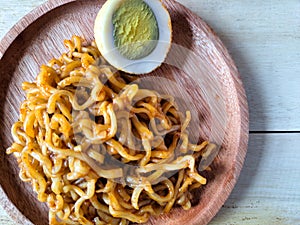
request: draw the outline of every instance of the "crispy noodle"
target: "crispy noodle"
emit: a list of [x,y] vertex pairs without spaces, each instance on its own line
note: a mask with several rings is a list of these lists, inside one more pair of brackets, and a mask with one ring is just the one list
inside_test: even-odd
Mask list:
[[[34,83],[25,82],[21,85],[26,94],[26,100],[21,104],[19,121],[12,126],[12,134],[14,142],[7,150],[7,154],[14,154],[20,167],[19,177],[25,182],[30,182],[39,201],[48,203],[49,209],[49,224],[126,225],[132,223],[146,223],[150,216],[169,212],[175,204],[186,210],[191,208],[192,190],[206,184],[206,179],[198,173],[196,166],[209,142],[205,141],[198,145],[190,143],[187,128],[191,118],[190,112],[183,114],[178,111],[172,96],[165,97],[152,90],[140,89],[137,83],[133,82],[136,78],[119,72],[106,63],[93,41],[90,46],[86,46],[80,37],[74,35],[71,40],[64,40],[69,52],[49,61],[47,65],[42,65]],[[116,160],[119,164],[113,165]]]

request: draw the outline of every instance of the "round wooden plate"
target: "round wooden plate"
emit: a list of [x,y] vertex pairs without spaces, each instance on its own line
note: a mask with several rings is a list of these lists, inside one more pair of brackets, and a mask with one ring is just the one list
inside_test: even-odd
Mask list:
[[[0,43],[0,75],[1,79],[0,98],[1,103],[0,112],[1,117],[0,126],[1,132],[0,169],[1,173],[0,180],[0,202],[10,215],[17,223],[25,225],[29,224],[44,225],[48,224],[48,210],[46,205],[36,201],[36,195],[31,189],[31,185],[21,182],[18,176],[18,168],[16,160],[11,156],[5,155],[5,150],[12,142],[10,131],[12,124],[18,120],[19,107],[25,95],[21,90],[21,82],[35,79],[41,65],[65,51],[63,44],[63,39],[70,39],[73,34],[81,35],[88,41],[93,40],[93,25],[97,12],[106,0],[50,0],[30,13],[13,27]],[[148,224],[158,224],[171,225],[182,224],[197,225],[207,224],[215,215],[228,197],[234,186],[240,173],[246,153],[248,140],[248,110],[245,92],[236,67],[228,52],[220,40],[204,21],[185,7],[173,0],[163,0],[170,13],[173,27],[173,43],[191,51],[202,60],[202,64],[206,64],[209,74],[216,82],[220,95],[210,96],[217,102],[222,98],[224,105],[224,112],[226,116],[226,126],[222,128],[224,132],[219,153],[212,165],[212,173],[209,177],[208,183],[203,189],[199,190],[200,195],[197,204],[187,211],[176,208],[169,213],[156,218],[152,218]],[[204,120],[203,135],[209,137],[212,116],[208,110],[201,111],[206,100],[199,91],[199,84],[189,79],[189,75],[168,65],[164,65],[151,75],[158,76],[167,76],[175,81],[190,94],[194,104]],[[187,56],[186,61],[182,60],[180,64],[190,64]],[[205,94],[213,93],[209,91]]]

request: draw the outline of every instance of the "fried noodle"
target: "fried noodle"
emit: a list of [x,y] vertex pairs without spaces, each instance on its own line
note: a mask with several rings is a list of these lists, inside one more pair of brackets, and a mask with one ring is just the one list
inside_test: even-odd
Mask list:
[[105,62],[93,41],[90,45],[85,45],[83,39],[74,35],[71,40],[63,41],[69,52],[49,61],[47,65],[42,65],[35,82],[23,82],[22,87],[27,96],[20,108],[19,121],[12,126],[12,134],[14,142],[7,150],[7,154],[12,154],[16,157],[20,170],[19,177],[25,182],[30,182],[40,202],[46,202],[49,207],[49,224],[126,225],[132,223],[146,223],[150,216],[168,212],[176,205],[186,210],[191,208],[191,190],[206,184],[206,179],[197,172],[197,160],[201,159],[202,152],[209,144],[207,140],[197,145],[190,143],[187,128],[191,118],[190,112],[180,113],[172,96],[165,97],[152,90],[141,89],[133,76],[120,73]]

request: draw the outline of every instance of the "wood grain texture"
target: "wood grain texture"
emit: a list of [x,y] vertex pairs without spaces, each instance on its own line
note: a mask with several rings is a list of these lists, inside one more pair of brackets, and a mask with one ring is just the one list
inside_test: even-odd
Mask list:
[[12,220],[12,219],[3,208],[4,207],[0,206],[0,224],[3,225],[15,225],[15,221]]
[[245,163],[239,180],[233,192],[218,214],[210,224],[211,225],[268,225],[272,224],[277,225],[296,225],[300,224],[300,154],[300,133],[296,134],[250,134],[249,147]]
[[[268,0],[264,1],[256,0],[251,1],[249,0],[244,1],[234,0],[230,1],[214,0],[177,0],[202,17],[213,28],[229,50],[239,69],[248,97],[250,112],[250,130],[255,131],[300,131],[300,120],[298,115],[300,114],[300,75],[300,1],[296,0],[289,0],[285,1],[277,0]],[[45,2],[45,0],[16,0],[12,1],[1,1],[0,18],[0,39],[4,36],[7,31],[20,19],[36,6]]]
[[[54,0],[46,3],[21,20],[8,34],[1,42],[0,50],[1,54],[0,73],[3,80],[0,90],[2,110],[1,126],[2,130],[1,139],[1,167],[2,175],[0,179],[1,186],[0,193],[3,206],[17,223],[43,225],[47,223],[47,207],[37,201],[29,185],[23,183],[17,178],[18,170],[15,160],[11,157],[5,156],[4,149],[10,145],[11,141],[9,134],[11,125],[17,120],[19,105],[24,97],[19,88],[22,81],[33,80],[39,70],[39,66],[64,51],[63,40],[69,38],[74,34],[84,36],[88,42],[93,39],[93,22],[97,12],[104,1],[88,1]],[[236,181],[242,166],[247,147],[248,135],[248,111],[245,93],[236,68],[226,49],[211,29],[197,16],[181,5],[173,1],[166,0],[165,3],[171,15],[174,33],[180,34],[174,37],[174,42],[194,51],[198,57],[193,59],[210,69],[210,79],[218,81],[220,86],[220,96],[212,96],[214,106],[223,98],[227,120],[227,126],[221,128],[225,130],[225,135],[221,150],[212,167],[214,171],[209,183],[201,192],[201,199],[198,204],[186,212],[177,208],[170,213],[157,218],[152,218],[148,224],[168,224],[172,225],[184,223],[195,224],[206,224],[216,213],[228,197]],[[211,121],[210,117],[214,117],[210,111],[201,111],[201,102],[202,96],[199,90],[200,77],[191,75],[164,65],[152,75],[167,74],[173,78],[180,84],[189,84],[180,87],[189,90],[190,95],[194,98],[194,104],[206,125],[204,136],[211,136]],[[186,64],[191,64],[186,55]]]
[[215,0],[211,1],[207,0],[178,0],[194,11],[206,21],[216,32],[229,50],[238,67],[244,83],[248,97],[250,113],[250,130],[255,131],[300,131],[300,88],[300,0],[268,0],[264,1],[258,0],[245,0],[247,1],[233,0],[229,1]]
[[45,0],[23,0],[9,1],[1,0],[0,3],[1,3],[0,14],[0,41],[8,31],[21,19],[27,14],[35,8],[42,4],[43,3],[47,1]]
[[[255,131],[299,131],[299,92],[300,78],[299,74],[300,32],[300,1],[296,0],[281,1],[277,0],[248,0],[244,1],[234,0],[229,1],[215,0],[177,0],[201,16],[213,28],[229,50],[239,69],[248,97],[250,113],[250,130]],[[217,225],[282,225],[299,224],[299,196],[299,180],[296,176],[299,172],[299,136],[295,134],[251,134],[249,147],[245,165],[242,172],[241,177],[231,196],[218,214],[210,224]],[[22,0],[2,1],[0,11],[0,40],[13,25],[37,5],[46,2],[45,0]],[[0,209],[0,224],[7,225],[15,224],[5,212]],[[282,170],[274,168],[278,160],[278,152],[284,165]],[[287,196],[283,192],[284,188],[289,190]],[[292,171],[291,177],[286,171]],[[284,181],[277,183],[282,177]],[[260,171],[263,171],[263,176],[260,176]],[[281,196],[280,201],[277,196]]]

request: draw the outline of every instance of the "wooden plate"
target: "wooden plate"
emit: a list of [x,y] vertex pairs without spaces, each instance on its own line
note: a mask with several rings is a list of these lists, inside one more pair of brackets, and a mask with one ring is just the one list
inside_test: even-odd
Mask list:
[[[34,80],[39,70],[39,66],[45,63],[53,57],[58,56],[65,51],[62,40],[69,39],[74,34],[83,36],[90,42],[93,38],[93,22],[98,11],[105,1],[83,0],[51,0],[34,10],[15,25],[0,43],[0,75],[1,79],[0,98],[1,104],[0,111],[1,117],[0,126],[1,130],[0,195],[0,202],[11,217],[19,224],[29,224],[44,225],[48,223],[47,215],[48,210],[46,205],[39,203],[36,199],[36,194],[31,191],[31,186],[20,181],[18,177],[18,169],[16,160],[11,156],[5,155],[5,150],[12,142],[10,131],[11,126],[18,118],[20,103],[25,99],[20,87],[22,82],[26,80]],[[185,224],[207,224],[215,215],[228,197],[234,186],[240,173],[247,149],[248,137],[248,111],[245,93],[236,66],[224,46],[219,39],[203,20],[180,4],[172,0],[164,0],[171,15],[173,26],[173,42],[193,52],[208,68],[209,74],[219,86],[220,95],[210,96],[216,102],[222,98],[224,105],[224,112],[226,116],[226,126],[222,128],[224,132],[218,157],[212,162],[213,174],[207,185],[200,192],[199,202],[189,211],[184,211],[178,208],[158,218],[152,218],[148,224],[162,224],[166,225]],[[204,123],[203,135],[209,137],[212,118],[211,112],[206,110],[202,111],[205,104],[205,99],[199,91],[199,83],[189,79],[189,75],[164,64],[160,69],[156,70],[152,75],[173,77],[176,82],[190,94],[199,113],[203,113]],[[191,63],[187,59],[186,64]],[[206,94],[212,94],[209,90]]]

